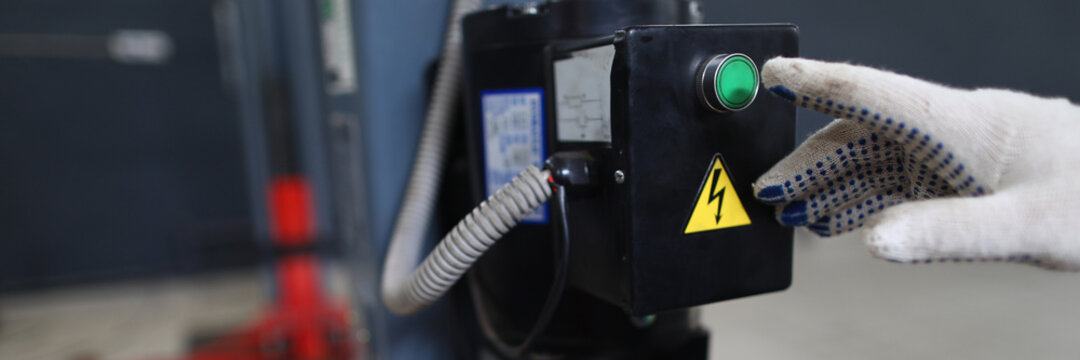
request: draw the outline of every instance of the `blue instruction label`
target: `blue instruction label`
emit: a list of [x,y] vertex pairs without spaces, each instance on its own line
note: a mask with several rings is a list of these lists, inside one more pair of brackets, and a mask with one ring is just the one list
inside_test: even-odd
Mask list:
[[[496,191],[530,165],[540,168],[545,158],[543,115],[543,89],[514,89],[510,90],[486,91],[481,93],[481,107],[483,115],[484,156],[485,170],[485,185],[487,196],[493,195]],[[522,223],[548,223],[547,204],[523,218]]]

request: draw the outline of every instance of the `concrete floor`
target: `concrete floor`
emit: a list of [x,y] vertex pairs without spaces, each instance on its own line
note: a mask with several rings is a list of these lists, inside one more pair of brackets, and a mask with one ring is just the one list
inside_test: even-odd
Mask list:
[[246,320],[253,319],[262,305],[265,296],[258,271],[248,271],[157,281],[140,281],[110,284],[79,286],[0,297],[0,359],[25,360],[104,359],[162,359],[177,358],[187,350],[189,337],[196,332],[220,332],[244,324]]
[[[798,231],[796,238],[794,283],[788,291],[704,306],[703,323],[712,330],[711,359],[906,359],[910,358],[1059,359],[1080,357],[1073,343],[1080,332],[1080,274],[1049,272],[1018,264],[958,264],[904,265],[888,263],[869,257],[859,239],[850,236],[822,239]],[[196,278],[77,287],[0,297],[0,359],[168,359],[182,354],[193,331],[224,330],[251,320],[264,304],[265,291],[258,271],[250,271]]]

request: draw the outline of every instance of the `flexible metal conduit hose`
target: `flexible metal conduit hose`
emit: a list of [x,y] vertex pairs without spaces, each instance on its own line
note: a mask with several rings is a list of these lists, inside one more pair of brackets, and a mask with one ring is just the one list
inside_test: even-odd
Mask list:
[[416,264],[422,252],[423,241],[437,196],[452,116],[456,111],[462,73],[462,45],[461,22],[464,15],[479,8],[480,0],[455,0],[451,7],[441,58],[419,145],[402,205],[398,215],[383,268],[382,285],[382,300],[393,313],[404,315],[417,312],[434,302],[451,287],[482,253],[526,215],[535,210],[551,196],[551,189],[546,183],[547,174],[532,166],[475,209],[444,238],[417,269]]
[[552,196],[552,188],[547,184],[548,173],[530,165],[528,168],[475,208],[449,232],[416,270],[411,273],[401,286],[390,287],[396,293],[384,293],[384,300],[392,311],[399,314],[408,314],[421,310],[438,299],[456,283],[480,256],[523,218],[537,209]]

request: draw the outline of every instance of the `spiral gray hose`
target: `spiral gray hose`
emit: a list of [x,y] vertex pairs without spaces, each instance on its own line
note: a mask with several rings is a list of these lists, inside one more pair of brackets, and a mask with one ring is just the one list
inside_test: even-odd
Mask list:
[[464,15],[479,8],[480,0],[456,0],[452,3],[447,23],[441,57],[421,136],[403,202],[398,214],[383,267],[382,286],[383,301],[391,309],[401,309],[403,305],[397,302],[402,298],[396,294],[402,291],[407,276],[413,271],[422,252],[423,241],[436,199],[452,118],[456,111],[459,102],[458,98],[462,71],[462,48],[461,21]]
[[549,175],[548,171],[540,171],[535,166],[530,166],[475,208],[450,231],[427,257],[419,268],[411,273],[403,287],[391,287],[392,292],[383,292],[384,301],[393,313],[408,314],[421,310],[441,297],[471,266],[480,256],[523,218],[537,209],[551,197],[552,189],[546,182]]

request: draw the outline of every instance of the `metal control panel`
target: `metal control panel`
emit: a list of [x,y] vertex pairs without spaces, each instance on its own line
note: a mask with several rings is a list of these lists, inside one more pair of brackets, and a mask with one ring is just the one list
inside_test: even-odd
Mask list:
[[[798,31],[794,25],[693,25],[613,26],[590,35],[564,23],[577,8],[554,3],[524,10],[512,8],[490,10],[468,16],[464,22],[467,119],[464,123],[465,148],[471,197],[479,202],[527,165],[542,165],[545,159],[572,152],[589,163],[590,183],[567,187],[570,243],[570,284],[577,293],[636,316],[716,302],[724,299],[782,290],[792,281],[792,230],[774,222],[772,209],[754,200],[751,183],[794,147],[795,107],[760,89],[760,66],[773,57],[798,55]],[[470,277],[470,287],[480,289],[491,314],[509,314],[501,324],[528,323],[534,303],[551,279],[551,244],[556,235],[552,209],[543,209],[529,216],[483,256]],[[667,2],[641,2],[660,7],[652,14],[671,12],[670,19],[619,19],[630,24],[663,24],[687,9]],[[575,298],[567,306],[577,312],[593,306],[583,298]],[[605,5],[601,2],[577,2],[581,5]],[[611,24],[587,23],[601,29]]]
[[[587,164],[587,174],[578,173],[565,189],[570,247],[569,286],[538,346],[573,353],[582,347],[613,354],[633,349],[665,358],[704,357],[708,337],[685,308],[706,303],[784,289],[791,281],[792,231],[776,224],[770,208],[753,200],[750,183],[793,148],[795,108],[760,89],[760,65],[773,56],[797,56],[798,36],[794,25],[664,25],[638,26],[634,24],[683,24],[701,21],[694,1],[582,0],[493,8],[471,14],[464,19],[465,106],[463,166],[451,165],[449,179],[461,179],[465,184],[444,183],[444,188],[468,188],[462,209],[472,208],[506,180],[504,174],[517,173],[527,165]],[[554,205],[532,214],[484,253],[468,274],[469,299],[481,329],[504,339],[522,338],[533,323],[552,282],[555,243],[561,240],[559,211]]]
[[[606,36],[558,41],[525,41],[468,52],[471,69],[470,78],[470,119],[466,123],[472,151],[470,167],[477,193],[487,195],[527,165],[540,166],[547,157],[572,150],[586,155],[596,182],[568,189],[571,247],[571,286],[637,316],[783,289],[791,280],[792,230],[775,223],[771,208],[754,200],[750,183],[793,149],[796,110],[790,104],[764,92],[760,84],[760,66],[775,56],[797,56],[798,34],[795,25],[773,25],[674,25],[625,27]],[[547,209],[541,209],[484,257],[480,273],[492,293],[502,290],[500,276],[512,276],[543,265],[547,251],[536,245],[554,237]],[[542,273],[533,280],[545,284]]]
[[[577,43],[553,45],[550,52],[552,64],[549,88],[556,90],[552,103],[555,133],[580,130],[577,112],[566,113],[564,103],[580,97],[573,93],[560,94],[561,64],[605,48],[611,50],[609,80],[611,97],[599,99],[610,104],[610,141],[567,141],[561,137],[554,140],[551,151],[585,151],[593,157],[598,181],[592,188],[568,193],[572,247],[571,281],[577,288],[640,315],[784,289],[791,281],[792,230],[776,224],[771,208],[754,200],[750,183],[792,150],[795,124],[795,108],[760,87],[759,65],[776,56],[797,56],[797,29],[792,25],[727,25],[723,26],[645,26],[624,28],[609,40],[599,39],[599,45]],[[577,78],[600,77],[594,73]]]

